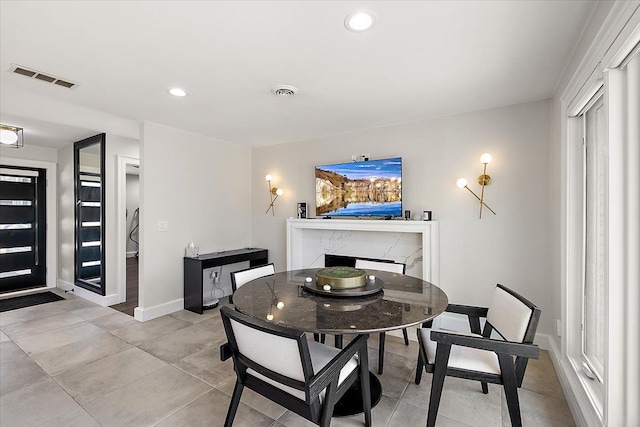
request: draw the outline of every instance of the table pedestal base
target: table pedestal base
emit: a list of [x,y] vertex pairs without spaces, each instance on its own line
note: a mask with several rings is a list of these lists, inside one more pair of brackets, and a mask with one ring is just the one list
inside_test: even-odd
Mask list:
[[[356,381],[334,406],[333,417],[341,417],[354,415],[363,413],[363,409],[362,394],[359,381]],[[371,406],[372,408],[376,406],[380,400],[382,393],[382,389],[380,381],[372,372],[369,372],[369,376],[371,393]]]

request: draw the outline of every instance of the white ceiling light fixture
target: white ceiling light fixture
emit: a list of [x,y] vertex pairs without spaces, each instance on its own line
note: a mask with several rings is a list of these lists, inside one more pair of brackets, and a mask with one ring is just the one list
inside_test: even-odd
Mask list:
[[272,88],[271,91],[276,96],[285,98],[289,97],[293,97],[298,91],[299,90],[295,87],[290,85],[280,85]]
[[0,124],[0,143],[4,146],[9,146],[15,148],[20,148],[24,146],[23,129],[18,127],[7,125]]
[[169,93],[174,96],[179,97],[183,97],[187,95],[185,91],[184,90],[180,88],[174,87],[169,90]]
[[373,12],[366,10],[362,10],[353,13],[347,16],[344,22],[346,28],[353,32],[362,32],[367,30],[371,28],[376,22],[376,16]]

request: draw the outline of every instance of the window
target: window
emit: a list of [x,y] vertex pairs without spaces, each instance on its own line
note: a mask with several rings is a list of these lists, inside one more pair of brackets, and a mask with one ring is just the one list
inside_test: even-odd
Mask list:
[[583,143],[584,161],[583,202],[583,268],[581,342],[581,347],[585,373],[588,377],[603,382],[603,375],[605,339],[605,295],[607,240],[607,166],[608,160],[605,136],[606,118],[602,93],[598,93],[589,104],[582,115],[584,135]]

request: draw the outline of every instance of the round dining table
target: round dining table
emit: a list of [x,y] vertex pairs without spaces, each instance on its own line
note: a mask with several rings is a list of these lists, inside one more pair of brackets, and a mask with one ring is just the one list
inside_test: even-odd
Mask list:
[[[365,269],[368,283],[377,285],[363,295],[357,289],[353,292],[327,291],[315,285],[317,269],[303,269],[282,272],[252,280],[237,289],[233,296],[233,302],[236,309],[250,316],[263,319],[276,324],[315,334],[343,335],[348,334],[368,334],[400,329],[430,321],[446,310],[448,302],[447,295],[437,286],[418,278],[396,273]],[[346,394],[336,406],[334,416],[357,414],[353,401],[359,401],[361,396],[358,390]],[[381,393],[381,384],[372,372],[372,404],[378,403]]]

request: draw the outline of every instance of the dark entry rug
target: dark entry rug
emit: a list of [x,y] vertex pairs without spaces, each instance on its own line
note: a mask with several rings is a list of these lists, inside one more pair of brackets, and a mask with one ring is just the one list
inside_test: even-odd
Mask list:
[[52,292],[44,292],[35,294],[27,295],[5,299],[0,300],[0,312],[2,312],[38,305],[56,301],[63,300],[64,298]]

